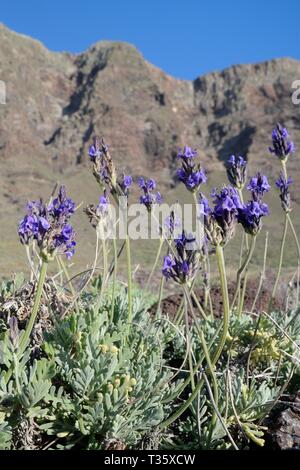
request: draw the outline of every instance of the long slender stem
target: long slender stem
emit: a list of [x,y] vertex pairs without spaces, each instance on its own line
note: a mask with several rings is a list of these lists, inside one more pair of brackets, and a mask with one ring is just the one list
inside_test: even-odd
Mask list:
[[164,276],[161,276],[159,291],[158,301],[157,304],[156,313],[156,317],[157,319],[161,317],[161,305],[163,296],[164,282]]
[[66,266],[61,256],[58,256],[58,262],[60,265],[64,273],[67,283],[69,286],[71,292],[74,298],[76,295],[76,293],[73,284],[71,280]]
[[286,161],[285,160],[281,160],[281,163],[282,167],[285,180],[287,181],[288,178],[287,173]]
[[239,269],[237,273],[236,288],[233,300],[231,306],[232,310],[234,306],[240,289],[240,287],[241,279],[242,275],[247,268],[251,260],[255,248],[256,236],[252,236],[250,246],[248,250],[247,255],[242,265]]
[[291,230],[295,241],[298,253],[298,257],[300,260],[300,246],[296,231],[293,224],[292,220],[289,213],[287,215],[287,219],[288,219]]
[[[298,257],[300,260],[300,246],[296,231],[293,224],[289,213],[287,213],[287,217],[289,222],[292,233],[294,237],[298,252]],[[286,182],[288,179],[286,162],[285,160],[281,160],[282,167],[284,175]]]
[[75,305],[76,312],[79,313],[79,307],[77,299],[76,292],[74,288],[73,284],[70,278],[69,273],[65,264],[62,258],[63,257],[58,256],[57,258],[58,264],[62,269],[66,278],[67,284],[69,285],[71,293],[73,297]]
[[127,264],[127,280],[128,300],[128,315],[127,319],[129,327],[129,330],[132,320],[132,277],[131,258],[130,241],[128,233],[127,232],[125,243],[126,256]]
[[101,284],[101,297],[103,296],[104,290],[106,283],[108,271],[108,262],[106,245],[105,234],[103,229],[102,222],[100,222],[99,227],[99,231],[102,244],[103,267],[102,281]]
[[113,237],[113,241],[114,261],[113,277],[112,281],[113,285],[112,286],[112,291],[111,308],[110,319],[112,323],[114,321],[114,317],[115,297],[117,272],[118,254],[117,249],[117,245],[115,237]]
[[274,285],[269,305],[269,311],[272,307],[272,305],[275,298],[281,274],[283,261],[284,251],[286,239],[288,224],[288,214],[285,215],[285,220],[283,233],[282,237],[281,244],[280,254],[278,267],[277,274]]
[[238,317],[240,316],[243,311],[245,298],[247,286],[248,278],[248,270],[246,270],[242,290],[239,301],[237,313]]
[[265,247],[264,252],[263,265],[260,277],[259,283],[253,303],[251,309],[251,313],[253,313],[255,307],[262,288],[265,277],[266,269],[267,256],[268,246],[268,231],[266,234]]
[[47,270],[48,264],[45,260],[44,262],[43,260],[39,276],[35,298],[32,312],[24,333],[20,342],[20,345],[18,353],[21,355],[25,350],[28,344],[30,337],[37,315],[40,304],[43,288],[46,277]]
[[[203,332],[203,330],[199,327],[197,319],[195,315],[191,299],[190,294],[186,288],[184,290],[191,312],[197,330],[206,361],[207,363],[207,367],[213,383],[214,397],[215,403],[218,408],[218,386],[216,377],[210,356],[209,351]],[[216,421],[217,415],[214,409],[212,417],[212,425],[214,425]]]
[[[195,388],[195,389],[187,400],[168,418],[162,423],[161,422],[160,428],[163,429],[167,427],[179,418],[189,406],[193,401],[201,390],[204,384],[204,379],[202,378],[198,383]],[[220,332],[223,323],[220,322],[212,338],[208,347],[208,352],[212,348],[214,343]],[[179,392],[178,392],[177,396],[180,396],[181,394],[190,383],[190,376],[188,376],[185,381],[182,385]],[[204,357],[201,357],[197,363],[194,369],[194,373],[196,374],[203,361]],[[214,367],[218,358],[215,353],[212,360],[212,367]]]
[[223,300],[223,329],[220,343],[215,353],[214,361],[212,362],[216,363],[221,355],[225,344],[229,325],[230,309],[228,291],[225,263],[223,249],[220,245],[216,247],[216,252],[218,268],[220,279],[222,296]]
[[151,272],[148,278],[145,288],[146,291],[148,291],[150,283],[155,271],[158,264],[160,258],[161,252],[164,242],[163,236],[162,238],[161,236],[158,249],[154,264],[152,268]]
[[195,303],[199,311],[205,320],[209,319],[208,318],[196,295],[194,291],[191,288],[190,293],[191,297],[192,295],[193,300]]
[[184,309],[185,311],[185,316],[186,336],[186,344],[188,357],[189,367],[190,372],[191,386],[192,390],[196,389],[195,388],[195,384],[193,368],[193,363],[191,349],[190,331],[189,324],[188,314],[187,303],[187,299],[185,295]]

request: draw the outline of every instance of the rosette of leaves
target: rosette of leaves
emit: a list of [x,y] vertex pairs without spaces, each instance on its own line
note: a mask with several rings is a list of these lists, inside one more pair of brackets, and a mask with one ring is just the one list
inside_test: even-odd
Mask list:
[[170,385],[171,373],[166,371],[162,357],[164,336],[160,326],[151,322],[139,302],[135,302],[135,314],[129,336],[127,336],[126,314],[127,310],[127,298],[123,292],[117,297],[113,322],[109,321],[108,312],[103,305],[100,311],[92,308],[79,315],[73,314],[57,326],[48,338],[44,349],[47,355],[56,365],[54,398],[48,409],[48,419],[40,423],[40,429],[48,435],[59,437],[56,448],[69,448],[76,447],[88,449],[137,447],[143,438],[154,430],[167,415],[170,410],[169,405],[163,404],[174,392],[175,385]]

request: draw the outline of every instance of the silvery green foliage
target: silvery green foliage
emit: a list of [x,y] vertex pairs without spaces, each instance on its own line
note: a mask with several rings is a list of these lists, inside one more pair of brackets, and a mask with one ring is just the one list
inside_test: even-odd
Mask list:
[[[32,361],[28,350],[21,358],[12,345],[8,330],[4,333],[0,348],[1,369],[0,390],[0,445],[12,448],[39,448],[41,442],[54,442],[51,448],[69,449],[73,448],[92,449],[139,446],[140,441],[155,431],[157,427],[170,412],[169,398],[176,395],[176,384],[171,383],[172,373],[164,367],[163,353],[165,346],[162,327],[150,319],[141,301],[137,299],[134,306],[133,324],[129,330],[125,320],[127,312],[127,296],[123,291],[117,296],[113,322],[109,318],[109,305],[102,304],[100,308],[88,307],[78,314],[74,313],[57,324],[42,346],[45,358]],[[18,429],[18,425],[26,429],[23,440],[15,439],[11,429]],[[6,372],[11,366],[14,372],[10,376]]]
[[[264,421],[276,401],[281,395],[281,390],[293,370],[293,380],[299,384],[300,363],[292,359],[299,356],[299,349],[300,321],[299,311],[292,311],[285,314],[281,312],[272,312],[271,316],[272,320],[266,316],[262,316],[257,331],[260,334],[254,335],[257,325],[257,319],[248,315],[232,316],[230,321],[229,334],[224,351],[217,365],[217,375],[219,390],[219,411],[228,430],[234,438],[237,445],[241,449],[247,447],[250,443],[262,446],[264,442]],[[210,426],[213,408],[207,388],[204,384],[198,402],[194,404],[189,415],[175,425],[173,437],[166,436],[163,443],[164,448],[187,449],[220,449],[233,448],[226,432],[219,419],[214,427]],[[199,321],[208,345],[212,340],[218,325],[216,321],[207,321]],[[172,343],[172,358],[178,359],[184,355],[184,344],[180,336],[175,336]],[[197,331],[192,330],[192,346],[197,358],[200,358],[201,350]],[[250,348],[253,348],[249,362],[249,375],[247,380],[247,364]],[[279,361],[278,351],[282,353]]]

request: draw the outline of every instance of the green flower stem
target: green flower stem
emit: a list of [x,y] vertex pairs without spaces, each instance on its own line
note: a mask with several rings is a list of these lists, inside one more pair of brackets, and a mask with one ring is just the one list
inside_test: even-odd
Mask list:
[[58,265],[61,267],[64,273],[67,283],[68,284],[72,295],[74,300],[75,308],[77,313],[79,313],[79,307],[77,299],[76,291],[75,290],[67,268],[66,265],[61,256],[57,256]]
[[186,337],[186,343],[188,359],[190,373],[190,377],[191,387],[193,391],[195,388],[195,384],[193,366],[193,361],[192,357],[191,346],[189,322],[187,304],[187,298],[184,290],[184,309],[185,317]]
[[148,291],[150,283],[155,271],[157,266],[160,259],[161,252],[164,242],[164,238],[162,237],[161,236],[158,249],[155,261],[148,279],[146,285],[145,290]]
[[71,292],[74,298],[76,295],[76,293],[72,282],[69,275],[66,265],[61,256],[59,256],[57,257],[58,263],[61,267],[64,273],[67,283],[69,286]]
[[131,258],[130,241],[128,233],[127,232],[125,243],[126,256],[127,264],[127,281],[128,287],[127,285],[128,295],[128,315],[127,322],[128,320],[129,329],[130,331],[130,327],[132,320],[132,277]]
[[113,237],[113,242],[114,262],[114,267],[112,275],[113,275],[112,284],[112,293],[111,306],[110,319],[112,323],[114,320],[115,297],[116,286],[117,276],[117,270],[118,256],[117,245],[115,237]]
[[163,296],[164,282],[164,277],[162,274],[160,282],[159,293],[157,305],[156,314],[156,319],[160,318],[161,316],[161,305]]
[[292,220],[289,213],[287,213],[287,218],[293,235],[296,245],[298,253],[298,257],[300,260],[300,246],[296,231],[293,224]]
[[101,290],[100,294],[102,298],[107,278],[108,272],[108,262],[106,245],[105,234],[103,228],[102,222],[100,222],[97,228],[99,232],[99,238],[101,239],[102,247],[103,267],[103,271],[101,283]]
[[281,274],[283,261],[284,251],[288,226],[288,215],[286,212],[285,216],[285,220],[283,233],[282,237],[281,244],[280,254],[278,267],[277,274],[274,285],[269,305],[269,310],[272,308],[273,302],[275,298]]
[[[204,309],[200,308],[201,313],[207,318],[206,313],[208,306],[208,302],[210,305],[210,312],[212,319],[213,317],[213,311],[211,308],[212,304],[210,296],[210,286],[208,285],[209,286],[205,286],[204,297]],[[197,195],[194,191],[192,194],[196,212],[196,218],[197,216],[197,209],[199,205],[199,203],[197,199]],[[204,264],[204,269],[208,274],[210,269],[208,257],[205,257]],[[193,297],[194,299],[194,293],[192,293]],[[192,292],[192,288],[191,291]]]
[[254,252],[256,241],[256,236],[252,236],[250,246],[248,250],[247,255],[242,265],[239,269],[237,273],[236,288],[234,296],[231,307],[231,309],[233,309],[237,299],[238,294],[240,290],[240,288],[241,278],[244,272],[247,268],[252,258]]
[[[175,413],[168,418],[162,423],[161,422],[160,428],[163,429],[167,427],[179,418],[183,412],[187,409],[197,396],[197,395],[201,390],[204,383],[203,377],[196,386],[190,397],[177,409]],[[220,322],[210,342],[208,348],[208,352],[212,348],[214,343],[220,332],[222,327],[222,323]],[[188,375],[177,394],[177,399],[185,389],[190,383],[190,375]],[[194,369],[194,374],[196,374],[204,359],[204,355],[202,355],[196,365]],[[213,356],[212,363],[213,368],[215,364],[216,355]],[[171,400],[169,399],[167,403]]]
[[[298,238],[293,224],[289,212],[287,215],[291,230],[294,237],[298,252],[298,256],[300,259],[300,247]],[[288,179],[286,163],[286,160],[281,160],[282,167],[285,179],[287,180]]]
[[195,303],[199,311],[205,320],[209,319],[208,318],[196,295],[193,290],[194,289],[190,289],[190,295],[192,296],[193,300]]
[[285,180],[287,181],[288,178],[287,173],[287,169],[286,162],[285,160],[281,160],[281,163],[282,167]]
[[[199,327],[197,318],[196,318],[193,307],[190,295],[187,289],[184,287],[184,292],[188,301],[191,312],[199,337],[202,347],[207,364],[207,367],[212,380],[213,386],[214,396],[214,400],[216,404],[216,407],[218,407],[218,386],[216,376],[214,371],[214,367],[212,364],[210,356],[208,347],[203,333],[203,330]],[[216,422],[217,416],[215,408],[212,415],[212,424],[214,425]]]
[[259,283],[253,303],[251,308],[251,312],[252,314],[254,310],[261,291],[265,278],[267,259],[268,243],[268,239],[269,235],[267,231],[266,235],[264,253],[263,264],[262,271],[261,271]]
[[223,303],[223,329],[220,343],[215,353],[213,361],[214,365],[217,362],[222,353],[225,344],[229,326],[230,307],[229,302],[228,290],[226,274],[225,263],[223,249],[219,244],[216,248],[216,252],[218,268],[220,278],[221,288]]
[[32,312],[24,333],[21,339],[18,354],[22,355],[26,348],[30,339],[30,337],[37,315],[40,304],[43,288],[46,277],[48,262],[44,261],[43,260],[39,276],[35,298]]
[[[227,282],[223,249],[221,246],[217,246],[216,251],[219,272],[221,283],[221,288],[222,292],[224,313],[223,320],[223,328],[222,335],[220,343],[215,352],[211,361],[211,366],[213,369],[217,362],[223,350],[228,332],[229,323],[230,307],[229,302]],[[204,379],[201,379],[195,387],[188,399],[185,402],[177,411],[160,425],[160,428],[166,428],[182,415],[183,412],[191,405],[203,386],[204,382]]]

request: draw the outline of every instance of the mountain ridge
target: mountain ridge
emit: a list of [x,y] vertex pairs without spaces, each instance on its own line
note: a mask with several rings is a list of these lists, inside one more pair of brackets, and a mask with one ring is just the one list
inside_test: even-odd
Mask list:
[[[0,105],[0,223],[8,214],[13,228],[26,200],[49,194],[56,180],[65,181],[76,199],[85,200],[96,197],[96,191],[90,189],[90,176],[85,167],[88,163],[88,147],[95,134],[106,139],[119,172],[130,172],[134,176],[152,176],[158,179],[163,191],[171,190],[176,182],[177,149],[185,144],[197,148],[202,165],[206,168],[213,184],[224,169],[224,161],[233,153],[248,157],[251,174],[258,170],[266,172],[271,179],[278,174],[279,169],[268,151],[272,129],[278,120],[287,127],[296,145],[300,148],[300,106],[293,105],[291,98],[293,81],[300,78],[300,61],[288,58],[276,59],[255,64],[242,64],[200,76],[193,81],[174,78],[144,59],[135,46],[123,42],[99,41],[81,53],[51,52],[40,42],[11,31],[0,24],[0,79],[6,83],[6,105]],[[299,160],[292,156],[289,167],[297,186],[300,182]]]

